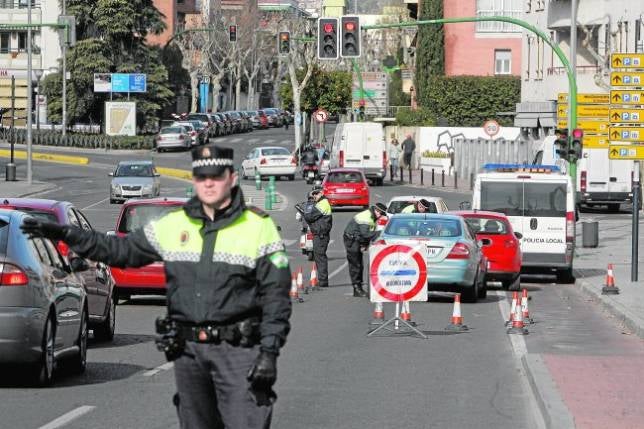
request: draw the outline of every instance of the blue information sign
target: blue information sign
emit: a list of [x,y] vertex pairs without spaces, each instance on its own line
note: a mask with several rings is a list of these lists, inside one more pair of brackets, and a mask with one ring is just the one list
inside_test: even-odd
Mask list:
[[146,92],[146,74],[129,74],[129,92]]
[[111,81],[111,92],[128,92],[137,93],[146,92],[146,74],[113,73]]

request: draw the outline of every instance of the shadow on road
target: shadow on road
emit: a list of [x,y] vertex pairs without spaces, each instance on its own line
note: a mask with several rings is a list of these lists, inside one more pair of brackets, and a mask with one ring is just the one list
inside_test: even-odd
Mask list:
[[99,342],[91,338],[88,345],[90,349],[107,349],[119,347],[129,346],[134,344],[138,344],[150,342],[154,341],[154,335],[130,334],[116,334],[112,342]]

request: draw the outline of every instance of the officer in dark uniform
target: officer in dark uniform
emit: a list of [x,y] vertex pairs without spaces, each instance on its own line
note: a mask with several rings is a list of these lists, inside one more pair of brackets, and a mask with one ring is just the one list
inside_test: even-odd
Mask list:
[[431,207],[431,203],[425,199],[420,199],[414,203],[407,206],[400,213],[426,213],[430,212]]
[[367,247],[372,239],[379,234],[376,229],[376,221],[381,217],[386,215],[386,207],[383,203],[378,203],[366,210],[362,211],[354,216],[345,229],[343,237],[346,251],[349,268],[349,272],[353,288],[353,297],[363,297],[367,296],[367,292],[363,288],[363,273],[364,269],[362,249]]
[[171,212],[124,237],[116,237],[30,218],[23,224],[22,229],[32,237],[45,237],[66,242],[78,255],[116,267],[140,267],[156,261],[163,261],[168,284],[167,294],[168,318],[157,321],[158,330],[165,334],[164,350],[169,360],[174,360],[177,393],[173,402],[177,405],[181,429],[237,428],[269,428],[275,394],[271,389],[276,379],[276,359],[290,329],[291,303],[288,294],[290,286],[290,269],[281,238],[275,225],[267,214],[256,208],[246,206],[233,165],[233,150],[210,145],[192,149],[193,185],[197,194],[181,208]]
[[309,203],[304,208],[302,215],[309,226],[313,235],[313,251],[314,259],[318,272],[319,287],[328,287],[328,259],[326,253],[330,238],[330,232],[332,228],[332,213],[331,206],[327,198],[323,195],[321,187],[315,187],[311,192],[314,202],[313,204]]

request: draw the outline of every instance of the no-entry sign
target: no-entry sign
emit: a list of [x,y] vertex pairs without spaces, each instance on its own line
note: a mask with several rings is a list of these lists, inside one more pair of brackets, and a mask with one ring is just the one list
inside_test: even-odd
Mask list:
[[371,246],[369,251],[370,257],[370,285],[371,291],[370,298],[372,302],[426,301],[428,296],[427,289],[427,269],[423,250],[424,246],[412,246],[400,244],[380,245]]

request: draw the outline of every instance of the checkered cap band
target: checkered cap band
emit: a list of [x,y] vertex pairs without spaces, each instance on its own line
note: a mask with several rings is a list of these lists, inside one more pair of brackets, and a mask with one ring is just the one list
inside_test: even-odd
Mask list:
[[206,159],[202,159],[196,160],[192,162],[192,167],[194,168],[212,166],[233,166],[233,160],[226,158],[210,158]]

